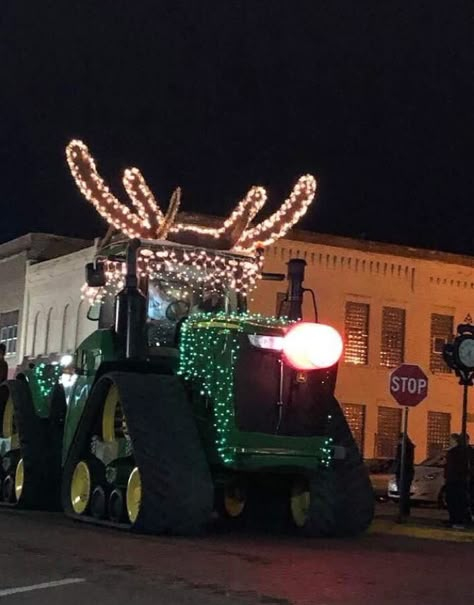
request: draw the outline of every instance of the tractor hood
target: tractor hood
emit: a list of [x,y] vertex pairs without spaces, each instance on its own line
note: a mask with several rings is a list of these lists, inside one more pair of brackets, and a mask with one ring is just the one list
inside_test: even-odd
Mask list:
[[244,313],[246,314],[202,314],[193,316],[186,321],[182,329],[183,340],[189,340],[192,333],[207,334],[206,340],[212,333],[214,336],[228,334],[238,338],[241,344],[243,339],[250,347],[261,351],[276,354],[289,366],[295,370],[302,371],[320,370],[332,367],[338,362],[343,350],[343,342],[341,337],[335,329],[324,324],[300,321],[293,321],[286,318],[265,317],[260,315]]

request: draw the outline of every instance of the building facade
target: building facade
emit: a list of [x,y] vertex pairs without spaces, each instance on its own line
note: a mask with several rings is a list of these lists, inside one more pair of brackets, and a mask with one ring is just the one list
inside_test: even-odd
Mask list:
[[[336,395],[343,406],[353,431],[366,458],[393,456],[401,427],[402,409],[389,394],[389,376],[391,371],[403,362],[421,365],[429,378],[428,398],[409,412],[408,432],[416,446],[416,458],[418,462],[447,446],[450,432],[459,432],[461,427],[461,390],[454,374],[442,360],[442,346],[469,314],[474,318],[474,258],[337,237],[303,233],[298,233],[294,239],[281,241],[266,254],[266,270],[282,272],[290,258],[301,257],[307,262],[305,286],[314,290],[317,298],[319,321],[335,326],[345,337],[345,351],[339,367]],[[252,308],[263,313],[275,313],[284,292],[280,282],[262,282],[251,304]],[[311,299],[308,295],[304,308],[304,317],[310,320],[314,317]],[[468,430],[474,433],[474,414],[469,414]]]
[[96,328],[95,323],[87,319],[88,305],[81,298],[81,288],[85,281],[85,265],[94,258],[95,245],[59,257],[31,265],[26,268],[24,301],[25,319],[20,344],[20,359],[41,357],[72,353],[81,341]]
[[26,275],[28,267],[46,260],[60,256],[83,247],[88,243],[83,240],[63,237],[49,234],[36,233],[26,235],[0,245],[0,282],[1,286],[0,305],[0,341],[6,345],[7,354],[6,358],[9,365],[9,373],[13,376],[16,366],[22,358],[20,350],[20,344],[22,336],[21,330],[24,323],[23,319]]
[[[420,364],[429,378],[429,397],[409,413],[409,433],[416,446],[416,458],[418,462],[446,447],[450,432],[459,431],[461,422],[461,391],[456,378],[442,360],[442,347],[467,315],[474,316],[474,258],[324,235],[294,232],[291,239],[281,240],[266,252],[265,271],[286,273],[286,264],[290,258],[302,258],[307,262],[305,286],[315,291],[319,320],[334,326],[345,336],[345,353],[340,363],[336,395],[343,407],[354,434],[366,458],[393,456],[401,427],[402,409],[391,397],[389,391],[389,373],[403,362]],[[21,340],[21,356],[32,357],[72,351],[97,325],[88,319],[86,302],[80,299],[80,289],[84,281],[84,265],[94,257],[94,246],[67,255],[27,266],[25,281],[25,325]],[[261,282],[249,300],[250,310],[270,315],[278,313],[286,287],[284,282]],[[304,306],[304,317],[311,321],[314,317],[312,299],[308,294]],[[470,415],[468,428],[474,435],[474,415]]]

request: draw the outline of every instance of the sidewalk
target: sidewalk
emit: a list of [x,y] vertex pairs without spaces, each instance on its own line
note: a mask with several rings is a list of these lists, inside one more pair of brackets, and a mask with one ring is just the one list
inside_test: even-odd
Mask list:
[[369,531],[373,534],[395,535],[426,539],[459,542],[474,542],[474,527],[472,526],[462,530],[453,529],[445,527],[444,523],[447,519],[447,515],[446,511],[433,508],[412,508],[410,517],[402,524],[397,523],[398,511],[398,506],[391,503],[384,503],[376,506],[376,517]]

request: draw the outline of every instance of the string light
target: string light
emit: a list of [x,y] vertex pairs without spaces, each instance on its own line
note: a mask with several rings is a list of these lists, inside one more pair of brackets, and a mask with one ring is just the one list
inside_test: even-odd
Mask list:
[[[175,247],[164,244],[153,243],[150,247],[141,249],[137,262],[137,272],[140,277],[148,277],[151,281],[155,280],[170,283],[181,282],[185,288],[199,295],[205,292],[221,292],[228,289],[245,296],[255,287],[258,279],[260,279],[263,266],[263,255],[259,254],[254,258],[236,255],[227,252],[180,246]],[[84,285],[82,289],[82,297],[87,299],[90,304],[103,301],[105,296],[109,295],[113,296],[124,287],[125,264],[119,261],[104,259],[104,267],[107,287],[103,288],[94,288]]]
[[33,376],[38,388],[40,396],[43,398],[48,398],[51,394],[53,388],[57,383],[64,369],[58,364],[54,364],[38,363],[33,370]]
[[133,168],[124,170],[124,175],[122,180],[126,191],[142,220],[148,220],[152,228],[156,228],[163,220],[164,216],[152,193],[148,187],[141,173],[138,168]]
[[87,147],[82,141],[72,140],[66,148],[67,161],[74,179],[81,192],[87,200],[91,202],[99,213],[108,223],[128,237],[133,238],[143,236],[147,233],[151,238],[151,226],[146,218],[141,219],[138,215],[134,213],[126,206],[120,203],[105,184],[97,171],[95,163]]
[[266,191],[261,187],[252,187],[245,197],[219,228],[215,228],[175,221],[180,199],[179,187],[173,194],[165,216],[137,167],[125,170],[123,178],[124,187],[136,211],[134,212],[114,196],[98,173],[95,162],[85,144],[78,140],[72,140],[66,148],[67,161],[73,176],[81,192],[95,207],[99,213],[110,225],[130,238],[138,237],[148,239],[169,239],[177,243],[224,250],[234,249],[239,252],[254,252],[260,246],[268,246],[286,234],[289,230],[305,213],[315,194],[317,181],[310,175],[301,177],[290,195],[277,212],[256,226],[246,229],[266,201]]
[[[235,391],[234,384],[236,364],[239,356],[239,335],[244,332],[251,333],[268,328],[286,330],[293,322],[285,318],[265,317],[259,314],[238,313],[228,314],[213,314],[203,313],[192,316],[183,323],[180,336],[180,359],[178,373],[197,388],[200,396],[208,399],[213,405],[213,424],[220,461],[224,464],[229,465],[235,462],[236,446],[232,442],[232,433],[235,428]],[[325,437],[316,454],[322,466],[328,467],[333,457],[332,441],[331,437]]]
[[267,247],[286,235],[291,227],[295,225],[306,212],[315,195],[316,189],[316,181],[312,175],[305,175],[299,179],[288,199],[283,204],[280,209],[263,222],[253,228],[249,229],[244,232],[234,248],[236,251],[253,252],[257,246]]

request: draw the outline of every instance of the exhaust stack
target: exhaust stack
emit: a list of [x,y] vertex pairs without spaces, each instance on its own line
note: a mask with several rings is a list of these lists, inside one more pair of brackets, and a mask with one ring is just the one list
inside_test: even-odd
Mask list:
[[306,261],[302,259],[290,259],[287,265],[288,290],[286,299],[289,319],[297,320],[302,318],[302,313],[303,295],[304,291],[303,284],[305,273]]
[[115,310],[115,330],[124,350],[125,358],[130,359],[138,359],[144,356],[146,348],[145,336],[146,314],[146,299],[138,287],[137,270],[137,252],[141,244],[140,239],[132,239],[127,247],[125,283],[124,288],[116,295]]

